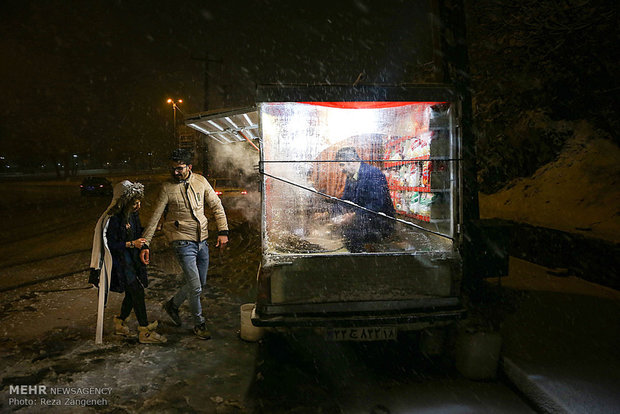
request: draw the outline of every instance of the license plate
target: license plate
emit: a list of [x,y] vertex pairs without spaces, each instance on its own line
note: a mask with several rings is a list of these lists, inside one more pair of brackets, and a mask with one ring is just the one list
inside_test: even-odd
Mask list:
[[393,340],[397,340],[397,331],[396,327],[352,327],[350,328],[332,328],[327,330],[326,335],[326,339],[332,341],[370,341]]

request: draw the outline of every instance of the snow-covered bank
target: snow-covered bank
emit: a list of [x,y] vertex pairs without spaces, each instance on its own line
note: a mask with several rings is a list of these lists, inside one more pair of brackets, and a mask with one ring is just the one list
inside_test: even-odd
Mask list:
[[490,195],[480,194],[479,198],[481,218],[498,218],[545,227],[602,239],[616,243],[620,241],[620,148],[609,139],[603,137],[586,122],[581,122],[576,126],[574,135],[565,145],[558,159],[540,168],[530,177],[517,179],[500,191]]

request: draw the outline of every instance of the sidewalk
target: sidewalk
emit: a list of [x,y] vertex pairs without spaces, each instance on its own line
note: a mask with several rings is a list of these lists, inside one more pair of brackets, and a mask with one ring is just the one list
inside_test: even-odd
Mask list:
[[517,296],[515,308],[508,312],[502,324],[501,331],[503,337],[502,368],[509,380],[528,397],[541,412],[558,413],[601,413],[620,412],[620,312],[620,292],[570,276],[560,277],[551,275],[547,268],[510,257],[509,277],[501,278],[503,288]]

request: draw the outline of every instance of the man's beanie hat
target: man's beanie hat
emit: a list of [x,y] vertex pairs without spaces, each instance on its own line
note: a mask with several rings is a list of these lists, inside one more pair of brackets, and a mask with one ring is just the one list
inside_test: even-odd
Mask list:
[[340,149],[339,149],[336,154],[335,156],[335,160],[356,161],[360,161],[361,160],[355,149],[352,147],[344,147]]
[[193,154],[191,150],[183,148],[178,148],[173,151],[170,157],[170,160],[178,162],[185,164],[191,164],[193,159]]

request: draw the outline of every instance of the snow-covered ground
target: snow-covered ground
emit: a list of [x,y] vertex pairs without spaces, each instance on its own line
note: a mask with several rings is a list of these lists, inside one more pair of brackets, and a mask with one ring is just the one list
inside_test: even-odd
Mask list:
[[576,126],[574,135],[566,144],[556,160],[540,168],[530,177],[515,180],[499,192],[490,195],[480,194],[479,198],[481,218],[498,218],[540,226],[602,239],[616,243],[620,241],[620,148],[609,139],[603,137],[587,123],[583,122]]

